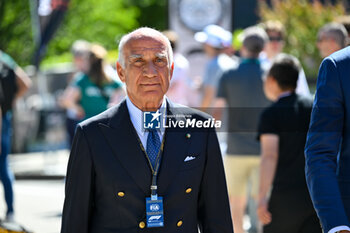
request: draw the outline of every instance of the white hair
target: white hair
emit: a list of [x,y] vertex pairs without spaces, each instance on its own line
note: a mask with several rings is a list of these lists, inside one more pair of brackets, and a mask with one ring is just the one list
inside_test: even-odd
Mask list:
[[325,25],[319,30],[318,35],[318,39],[321,39],[321,36],[325,36],[325,37],[333,39],[339,46],[341,48],[342,48],[346,47],[348,34],[343,24],[337,23],[332,22]]
[[147,27],[141,27],[123,36],[120,41],[118,49],[119,50],[118,61],[122,67],[123,68],[125,68],[125,64],[124,47],[127,42],[132,38],[140,38],[144,36],[149,37],[157,38],[157,37],[162,39],[166,44],[169,63],[169,68],[170,68],[173,62],[173,51],[169,40],[165,35],[158,31],[154,29]]

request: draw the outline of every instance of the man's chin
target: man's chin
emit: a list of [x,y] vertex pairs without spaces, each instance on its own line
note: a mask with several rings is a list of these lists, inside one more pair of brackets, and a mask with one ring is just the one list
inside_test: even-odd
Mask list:
[[147,90],[146,92],[145,90],[142,98],[149,99],[154,99],[154,100],[158,99],[162,99],[164,95],[164,93],[159,90]]
[[142,98],[142,102],[141,107],[143,111],[155,111],[161,106],[162,102],[162,97],[157,96],[152,98],[153,97]]

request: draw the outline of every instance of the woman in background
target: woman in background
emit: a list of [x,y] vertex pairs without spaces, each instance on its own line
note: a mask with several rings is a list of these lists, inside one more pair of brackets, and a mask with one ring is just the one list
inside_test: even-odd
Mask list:
[[119,103],[121,99],[126,95],[122,88],[121,83],[113,79],[105,73],[105,64],[104,59],[107,53],[107,51],[101,46],[97,44],[91,44],[89,55],[87,58],[88,68],[86,72],[79,73],[74,79],[70,85],[68,86],[60,100],[60,105],[68,110],[72,116],[74,115],[81,121],[96,115],[102,112],[112,105]]

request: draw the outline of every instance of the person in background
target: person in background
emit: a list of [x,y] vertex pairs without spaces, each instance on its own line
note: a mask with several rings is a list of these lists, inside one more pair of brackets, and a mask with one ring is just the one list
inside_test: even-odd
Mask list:
[[191,80],[189,76],[189,63],[187,59],[181,54],[176,51],[177,49],[178,38],[177,34],[173,31],[164,31],[163,33],[169,40],[171,44],[172,48],[174,52],[174,69],[172,78],[170,82],[170,86],[168,91],[166,95],[171,100],[177,103],[189,106],[188,94],[191,90]]
[[[3,91],[2,82],[0,82],[0,132],[2,132],[2,108],[3,105],[5,100],[4,99],[4,95]],[[1,157],[2,150],[2,146],[0,146],[0,155]],[[0,141],[2,144],[2,133],[0,135]],[[12,216],[9,216],[9,218],[14,218],[14,216],[12,213]],[[10,220],[14,220],[12,219],[7,219]],[[11,212],[13,213],[13,211]],[[13,210],[13,207],[12,208]]]
[[117,104],[120,99],[121,93],[125,93],[124,92],[120,84],[105,74],[104,67],[104,58],[108,52],[103,47],[97,44],[91,44],[88,56],[88,71],[79,75],[66,90],[60,100],[61,106],[67,109],[81,121],[96,115],[102,112],[112,105]]
[[[267,42],[263,52],[261,53],[259,58],[262,63],[268,70],[273,60],[278,54],[282,53],[285,43],[284,41],[286,36],[285,29],[283,25],[280,21],[271,20],[262,24],[262,26],[266,32],[268,36],[268,42]],[[297,84],[296,93],[308,96],[311,96],[310,92],[306,78],[305,73],[303,69],[301,69],[299,75]]]
[[[4,100],[4,95],[3,91],[2,82],[0,82],[0,131],[1,133],[2,132],[2,105],[4,104],[5,98]],[[0,132],[0,138],[0,142],[2,142],[1,138],[2,138],[1,134]],[[0,155],[1,153],[1,145],[0,147]]]
[[89,55],[91,47],[91,43],[87,42],[89,41],[82,40],[78,40],[74,42],[71,48],[71,52],[73,56],[73,63],[77,72],[86,73],[89,71]]
[[203,95],[202,100],[201,107],[205,109],[214,106],[214,101],[216,96],[219,80],[225,70],[232,68],[238,67],[238,63],[231,58],[226,54],[226,47],[231,47],[232,33],[226,30],[219,26],[215,25],[207,25],[202,32],[197,32],[194,37],[196,41],[203,43],[204,50],[206,55],[210,57],[210,60],[206,66],[203,79]]
[[347,32],[345,28],[342,24],[333,22],[325,25],[319,29],[317,37],[317,46],[319,50],[321,57],[324,58],[341,49],[347,46],[348,40],[348,36]]
[[335,20],[335,22],[342,24],[345,28],[347,32],[348,37],[347,42],[347,47],[350,43],[350,15],[344,15],[337,17]]
[[31,80],[21,67],[6,53],[0,50],[0,80],[4,97],[4,99],[1,104],[2,118],[0,163],[0,177],[4,187],[4,192],[7,208],[5,220],[8,221],[14,221],[14,209],[13,202],[14,204],[13,183],[13,175],[8,164],[8,157],[11,147],[11,140],[12,128],[11,124],[12,116],[12,109],[16,99],[23,96],[32,84]]
[[[219,82],[215,110],[228,109],[228,117],[227,154],[224,159],[224,163],[231,206],[231,212],[234,225],[235,233],[243,233],[243,219],[246,210],[248,197],[248,190],[250,189],[251,195],[255,200],[257,197],[258,173],[260,148],[259,144],[256,140],[256,130],[259,116],[263,108],[268,106],[269,102],[265,96],[263,90],[263,76],[265,71],[259,60],[259,54],[262,51],[267,40],[267,36],[264,30],[255,26],[247,28],[243,32],[243,44],[241,50],[241,60],[239,66],[235,68],[227,70],[222,76]],[[252,228],[256,228],[256,223],[251,216],[251,222]],[[217,116],[222,115],[217,112]]]
[[283,54],[279,54],[274,60],[264,84],[264,90],[267,97],[275,103],[265,109],[260,118],[258,126],[258,138],[261,144],[261,158],[259,182],[259,189],[257,213],[260,221],[263,225],[263,233],[269,233],[283,232],[286,233],[321,233],[322,231],[315,211],[310,198],[306,183],[304,169],[305,165],[304,150],[312,105],[312,99],[308,97],[295,93],[299,73],[301,67],[297,59],[291,55]]
[[[70,84],[74,82],[74,79],[79,79],[83,75],[88,73],[89,69],[89,57],[91,44],[84,40],[78,40],[73,43],[71,48],[71,52],[73,56],[73,62],[76,72],[73,77],[73,79],[69,81]],[[66,128],[68,136],[69,141],[69,145],[72,145],[74,135],[76,126],[79,123],[80,119],[73,108],[66,107]],[[72,90],[71,88],[67,88],[62,96],[69,96]],[[63,98],[59,98],[59,103],[61,107],[65,107],[62,99]]]
[[[4,100],[4,95],[3,91],[2,82],[0,82],[0,132],[2,132],[2,105],[4,104],[5,98]],[[1,138],[2,138],[0,133],[0,141],[1,143]],[[1,153],[1,145],[0,147],[0,155]]]

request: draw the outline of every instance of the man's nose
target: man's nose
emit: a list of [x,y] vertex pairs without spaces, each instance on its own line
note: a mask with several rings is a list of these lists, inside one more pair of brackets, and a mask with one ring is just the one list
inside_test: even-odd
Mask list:
[[143,73],[144,75],[148,77],[155,77],[157,74],[157,69],[155,65],[154,66],[153,62],[149,62],[144,66]]

